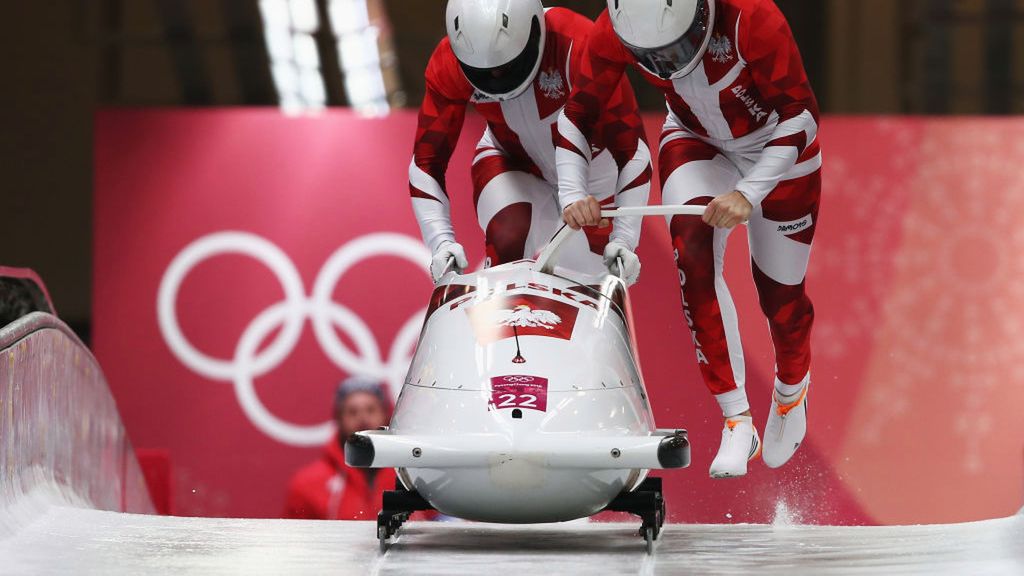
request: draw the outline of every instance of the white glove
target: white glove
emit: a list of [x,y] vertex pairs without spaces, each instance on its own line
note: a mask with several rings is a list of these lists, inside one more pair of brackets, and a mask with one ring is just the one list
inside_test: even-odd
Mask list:
[[[452,241],[445,241],[438,247],[433,256],[430,267],[431,274],[435,283],[439,281],[446,271],[450,269],[460,273],[468,267],[468,261],[464,249],[459,243]],[[455,260],[453,268],[448,267],[449,260],[453,258]]]
[[[604,262],[611,274],[618,276],[624,280],[629,287],[637,282],[640,274],[641,264],[637,255],[629,248],[624,244],[618,241],[611,241],[606,247],[604,251]],[[619,261],[621,260],[623,270],[619,270]]]

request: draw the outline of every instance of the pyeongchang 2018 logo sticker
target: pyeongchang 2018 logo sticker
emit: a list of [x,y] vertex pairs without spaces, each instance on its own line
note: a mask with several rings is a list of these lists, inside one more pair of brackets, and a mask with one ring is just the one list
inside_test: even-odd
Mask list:
[[490,406],[496,409],[523,408],[545,412],[547,403],[548,380],[544,378],[526,375],[508,375],[508,376],[491,377],[491,399]]
[[[332,295],[346,273],[357,264],[368,259],[383,257],[397,257],[413,263],[427,274],[424,265],[432,255],[423,244],[407,236],[393,233],[376,233],[362,236],[340,247],[323,264],[308,294],[295,264],[279,247],[262,237],[251,233],[225,231],[204,236],[190,243],[175,256],[162,277],[158,292],[157,309],[160,332],[174,356],[193,372],[211,380],[231,383],[240,406],[251,423],[268,436],[282,443],[297,446],[319,446],[333,435],[333,423],[328,420],[316,425],[300,425],[284,420],[269,410],[256,392],[254,381],[281,365],[295,349],[307,320],[311,323],[318,345],[333,364],[348,374],[369,376],[389,383],[393,395],[400,391],[427,308],[415,311],[402,326],[385,357],[372,330],[360,316],[342,303],[333,300]],[[208,259],[228,255],[247,257],[263,264],[276,278],[284,292],[284,299],[267,307],[249,322],[234,347],[231,358],[218,358],[196,348],[183,333],[178,315],[177,300],[181,286],[193,269]],[[274,339],[261,350],[260,344],[276,331]],[[339,336],[339,332],[354,344],[352,348]]]

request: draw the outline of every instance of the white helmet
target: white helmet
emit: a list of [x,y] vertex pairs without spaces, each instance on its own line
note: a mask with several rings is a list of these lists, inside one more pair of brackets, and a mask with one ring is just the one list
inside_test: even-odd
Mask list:
[[608,10],[614,29],[624,46],[631,51],[645,70],[665,80],[682,78],[694,70],[703,58],[711,37],[715,19],[715,0],[608,0]]
[[539,68],[546,35],[543,6],[540,0],[449,0],[446,12],[446,27],[451,46],[466,77],[478,92],[498,100],[508,100],[522,94],[533,81]]

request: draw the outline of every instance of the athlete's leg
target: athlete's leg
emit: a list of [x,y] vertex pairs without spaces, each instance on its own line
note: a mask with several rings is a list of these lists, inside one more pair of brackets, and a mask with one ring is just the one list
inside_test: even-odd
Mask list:
[[478,221],[485,234],[486,258],[485,266],[492,266],[532,257],[551,237],[556,231],[559,216],[554,188],[542,179],[528,172],[499,151],[491,149],[478,152],[471,171],[474,188],[474,200]]
[[[736,311],[723,275],[724,256],[730,230],[710,227],[697,217],[677,216],[670,219],[670,230],[675,248],[681,286],[684,316],[690,329],[699,367],[705,383],[718,402],[725,418],[719,449],[709,469],[712,478],[730,478],[746,475],[748,462],[760,453],[760,441],[752,420],[744,386],[745,370]],[[731,192],[741,177],[738,168],[715,148],[699,140],[669,136],[661,148],[660,165],[664,204],[707,204],[714,198]]]
[[758,291],[761,307],[768,320],[776,355],[777,376],[786,385],[798,385],[809,372],[811,358],[810,337],[814,314],[812,303],[806,292],[805,279],[813,238],[816,231],[821,185],[820,169],[811,174],[800,178],[781,182],[752,214],[748,226],[754,278]]
[[811,352],[810,341],[814,310],[806,289],[805,279],[813,238],[817,227],[821,185],[820,168],[809,174],[781,182],[752,214],[748,225],[753,274],[762,309],[768,321],[776,357],[776,379],[771,408],[765,430],[764,462],[771,467],[780,466],[790,459],[803,440],[806,430],[806,404],[810,373]]
[[[712,228],[693,216],[675,216],[669,220],[682,290],[683,312],[691,331],[698,362],[705,384],[718,401],[725,417],[742,414],[749,409],[744,388],[744,363],[735,307],[723,276],[724,254],[730,230]],[[660,155],[660,173],[664,203],[706,205],[714,198],[732,191],[740,178],[739,172],[733,164],[710,145],[694,138],[678,138],[664,143]]]

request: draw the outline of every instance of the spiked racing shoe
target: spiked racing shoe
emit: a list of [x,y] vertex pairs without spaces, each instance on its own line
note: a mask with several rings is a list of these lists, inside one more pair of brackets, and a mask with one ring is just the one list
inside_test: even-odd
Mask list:
[[761,442],[756,429],[750,416],[735,416],[727,419],[723,428],[721,443],[717,454],[711,465],[709,472],[711,477],[717,479],[739,477],[744,476],[747,472],[747,463],[761,454]]
[[773,393],[773,400],[764,434],[764,447],[763,460],[769,468],[778,468],[785,464],[795,453],[804,439],[807,428],[807,395],[809,387],[809,381],[799,393],[786,397],[781,397],[778,391]]

